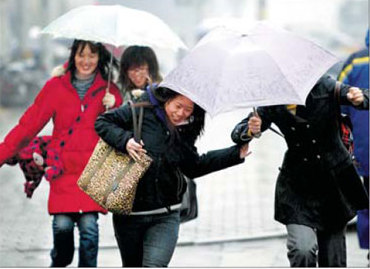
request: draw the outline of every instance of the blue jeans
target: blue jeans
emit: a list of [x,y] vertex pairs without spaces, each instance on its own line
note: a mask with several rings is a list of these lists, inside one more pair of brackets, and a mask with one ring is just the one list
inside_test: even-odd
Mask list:
[[52,261],[51,267],[65,267],[72,262],[74,254],[74,227],[76,223],[79,230],[80,239],[79,250],[79,258],[78,267],[97,267],[98,242],[99,238],[98,231],[98,212],[89,212],[87,213],[75,213],[57,214],[53,216],[53,224],[52,222],[54,245],[50,253]]
[[168,213],[153,215],[134,215],[136,216],[113,215],[113,224],[116,238],[120,251],[122,263],[122,267],[167,267],[172,257],[177,242],[180,222],[180,214],[178,210]]

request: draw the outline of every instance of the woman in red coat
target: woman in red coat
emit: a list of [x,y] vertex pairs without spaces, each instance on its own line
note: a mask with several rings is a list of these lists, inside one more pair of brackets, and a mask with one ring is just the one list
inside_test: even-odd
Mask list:
[[105,213],[107,212],[94,202],[90,197],[80,190],[76,183],[89,159],[98,140],[98,136],[93,128],[96,118],[108,108],[121,106],[122,100],[118,87],[111,83],[109,93],[106,92],[110,54],[102,44],[79,40],[74,40],[65,74],[49,79],[36,98],[34,102],[26,111],[17,124],[8,134],[0,145],[0,167],[10,158],[14,156],[36,136],[51,118],[54,124],[51,142],[48,146],[57,152],[63,166],[61,175],[55,179],[50,181],[50,188],[48,204],[49,214],[53,215],[53,227],[54,245],[51,252],[52,266],[61,267],[69,265],[73,261],[74,245],[73,233],[75,222],[80,231],[79,261],[78,266],[83,267],[97,266],[98,239],[98,212]]

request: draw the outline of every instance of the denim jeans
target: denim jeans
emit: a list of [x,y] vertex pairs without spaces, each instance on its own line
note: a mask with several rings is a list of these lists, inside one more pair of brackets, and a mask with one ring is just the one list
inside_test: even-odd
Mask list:
[[134,215],[136,216],[113,215],[113,224],[116,238],[120,251],[122,263],[122,267],[167,267],[172,257],[177,242],[180,222],[180,216],[179,209],[170,213],[151,215]]
[[53,224],[52,222],[54,245],[50,253],[52,261],[51,267],[65,267],[72,262],[74,254],[74,227],[76,223],[79,230],[80,239],[79,248],[79,258],[78,267],[97,267],[98,242],[99,238],[98,231],[98,212],[89,212],[87,213],[75,213],[57,214],[53,216]]

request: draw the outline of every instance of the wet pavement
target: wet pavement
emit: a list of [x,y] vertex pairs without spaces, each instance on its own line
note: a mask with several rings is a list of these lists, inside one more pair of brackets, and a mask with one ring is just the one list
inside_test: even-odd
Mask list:
[[[175,267],[283,267],[289,266],[286,256],[284,226],[273,220],[273,205],[275,181],[285,148],[285,143],[279,136],[267,131],[259,140],[252,143],[250,149],[252,153],[243,164],[196,179],[199,208],[199,217],[195,220],[181,225],[179,242],[170,266]],[[52,243],[51,217],[47,213],[48,182],[43,181],[31,199],[27,199],[23,191],[23,175],[18,167],[3,166],[0,170],[0,254],[0,267],[46,267],[50,264],[49,253]],[[235,124],[247,114],[247,110],[223,114],[207,121],[205,133],[197,144],[199,153],[232,145],[230,133]],[[117,267],[121,265],[112,229],[111,214],[100,216],[100,245],[98,266],[103,267]],[[369,264],[366,259],[367,251],[359,249],[355,232],[349,231],[347,237],[348,267],[365,267]],[[22,110],[8,109],[0,109],[0,135],[1,141],[22,113]],[[49,134],[51,129],[49,124],[42,134]],[[72,266],[77,266],[77,252]],[[76,228],[76,248],[78,240],[78,234]]]

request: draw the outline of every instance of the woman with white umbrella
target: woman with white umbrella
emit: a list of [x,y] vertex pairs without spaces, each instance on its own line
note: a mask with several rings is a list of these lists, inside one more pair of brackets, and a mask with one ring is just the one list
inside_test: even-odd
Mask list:
[[320,267],[346,267],[346,254],[345,231],[347,222],[356,215],[356,210],[368,208],[369,204],[368,196],[356,171],[349,153],[341,139],[338,126],[338,120],[339,104],[348,105],[360,110],[369,109],[369,90],[338,83],[329,77],[323,77],[316,84],[308,95],[305,105],[283,105],[259,107],[256,114],[251,114],[237,125],[232,133],[232,140],[240,145],[250,141],[268,128],[273,122],[279,127],[286,141],[288,148],[277,179],[275,198],[275,219],[286,226],[288,234],[287,240],[288,258],[292,267],[316,267],[317,262]]
[[49,147],[57,152],[63,166],[61,175],[50,182],[50,188],[48,204],[49,214],[53,216],[53,248],[51,252],[51,267],[64,267],[72,263],[74,252],[74,225],[78,225],[80,236],[78,267],[97,267],[98,239],[98,212],[107,213],[77,186],[77,181],[96,145],[98,137],[94,129],[94,120],[108,108],[117,107],[123,102],[118,89],[112,82],[108,93],[107,91],[110,54],[101,43],[97,43],[81,40],[75,40],[71,48],[71,52],[65,72],[48,80],[36,98],[34,102],[26,111],[18,123],[9,133],[0,145],[0,166],[14,156],[36,136],[51,119],[53,120],[53,133]]

